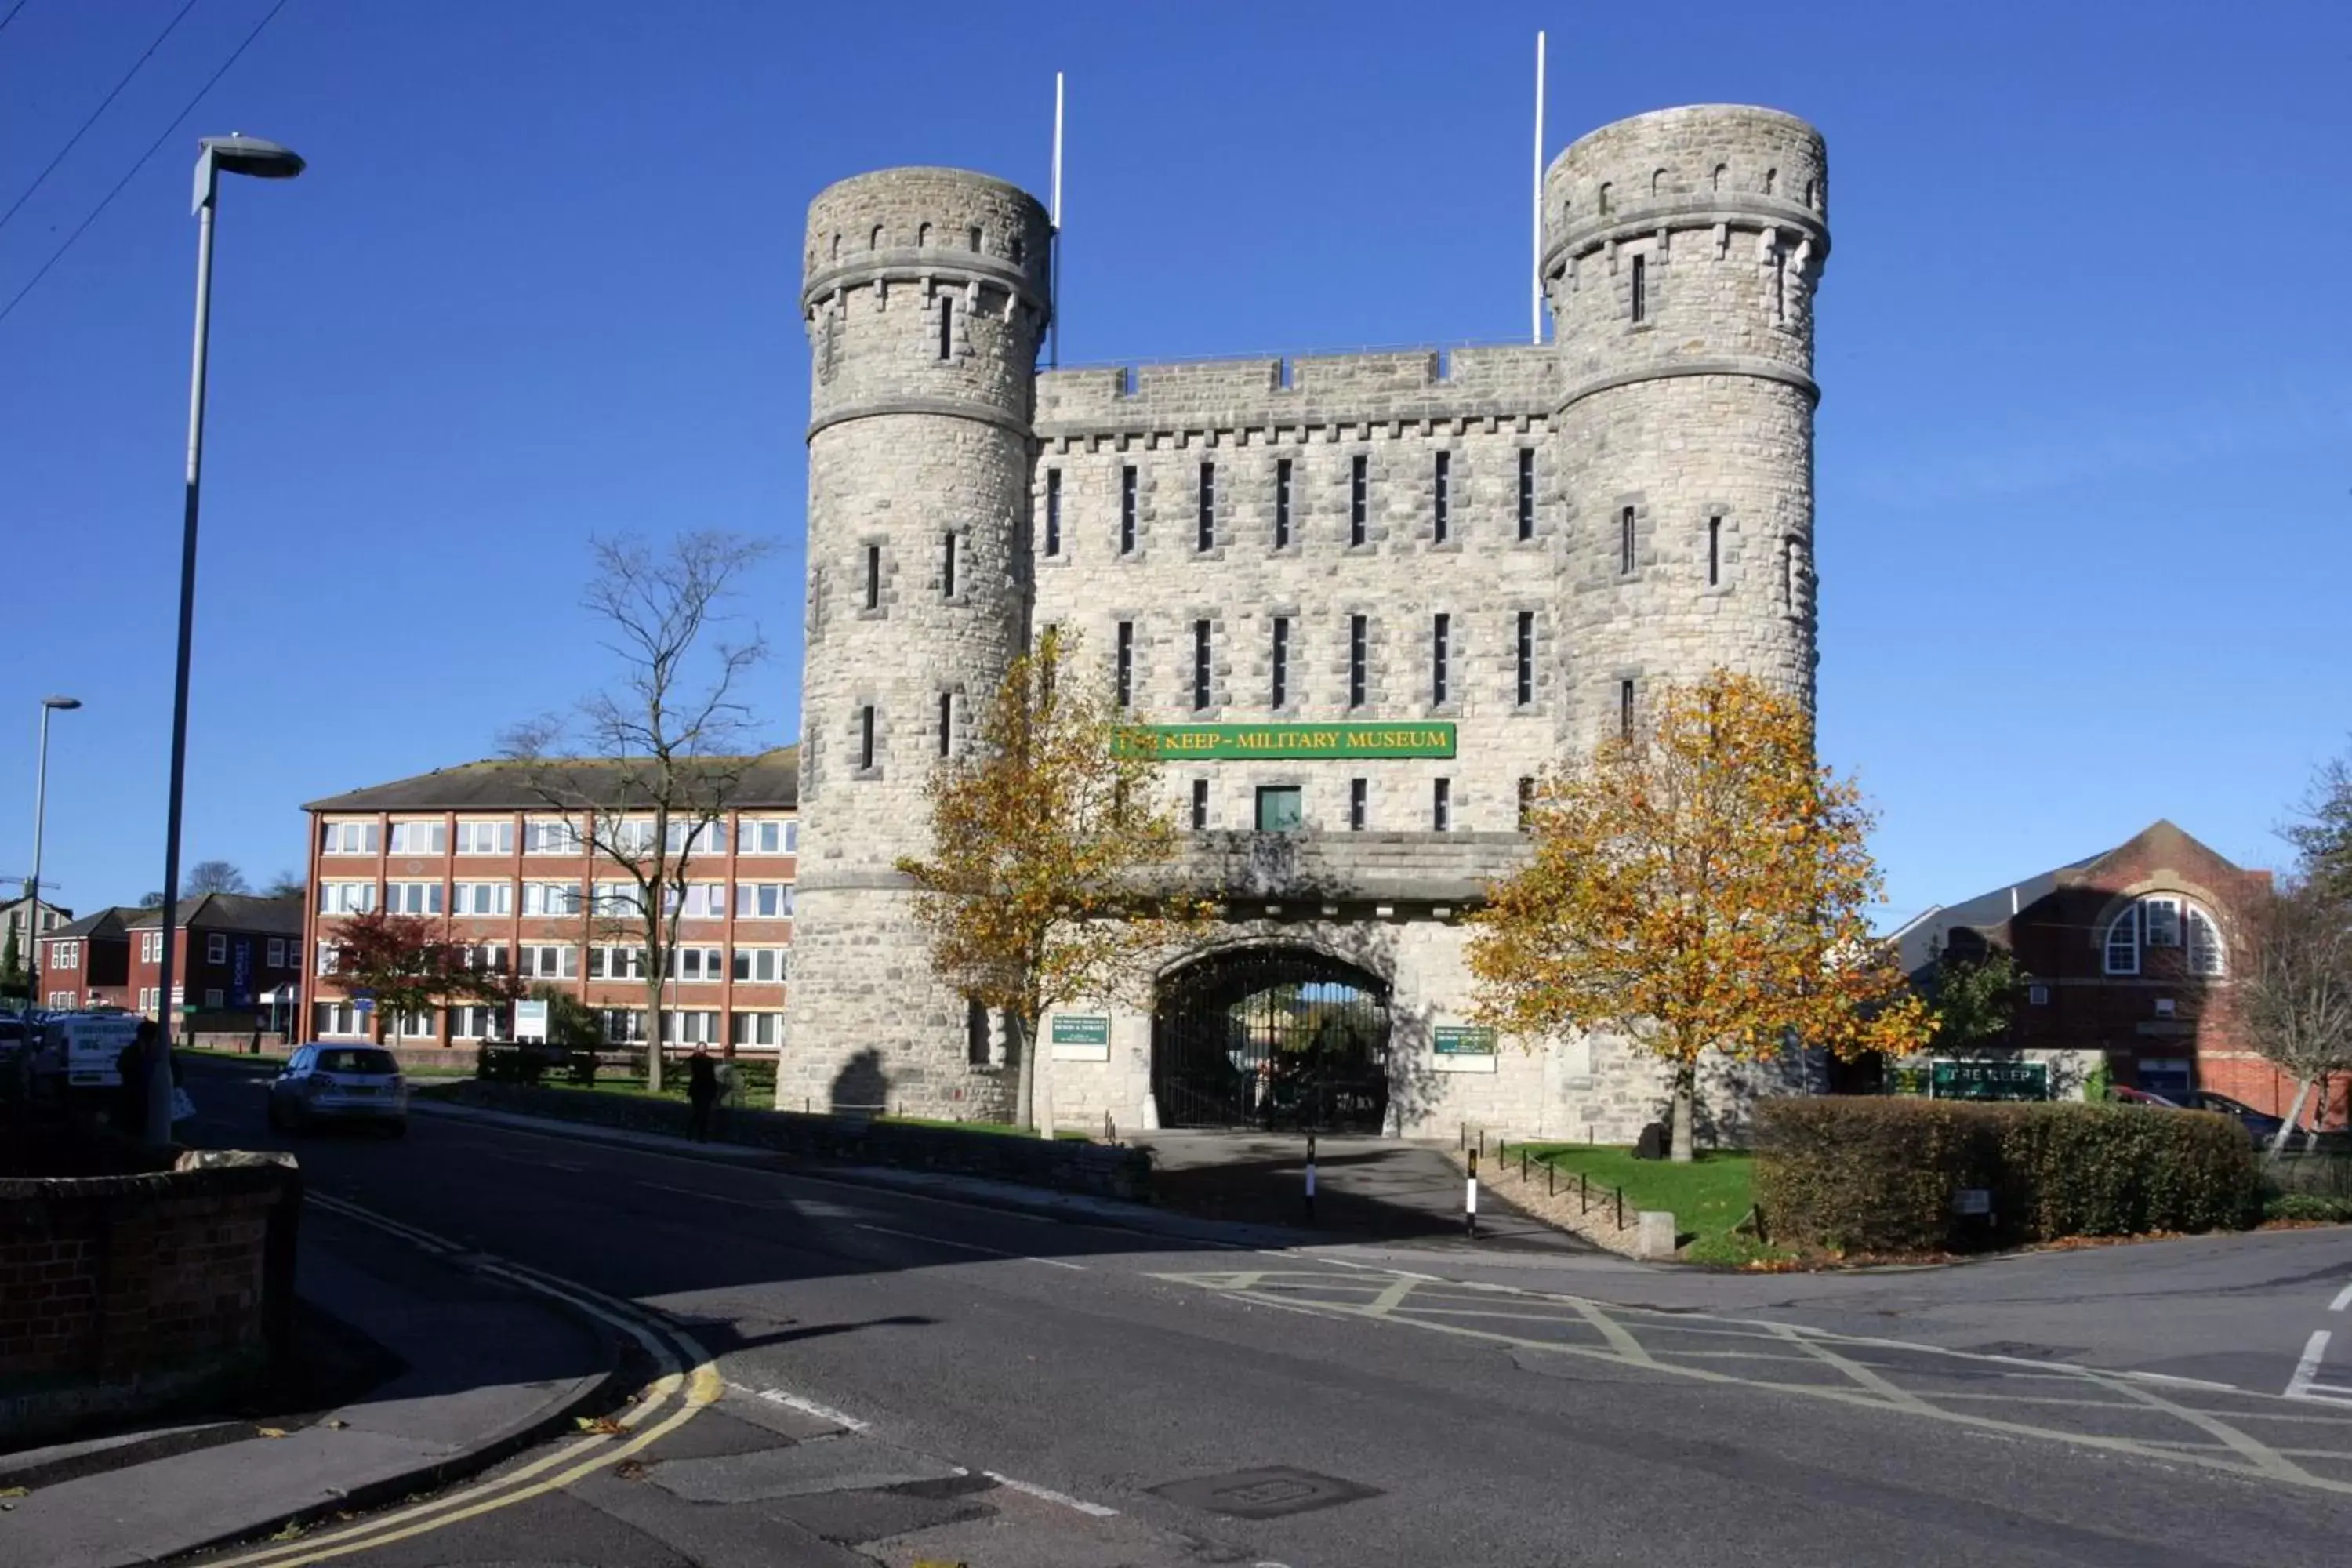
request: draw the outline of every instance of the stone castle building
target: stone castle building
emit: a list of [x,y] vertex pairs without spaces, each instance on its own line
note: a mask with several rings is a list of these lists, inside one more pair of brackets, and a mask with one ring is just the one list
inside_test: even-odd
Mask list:
[[1811,126],[1765,108],[1701,106],[1651,112],[1592,132],[1556,158],[1544,181],[1542,272],[1551,344],[1042,371],[1053,235],[1039,202],[1003,181],[945,168],[889,169],[831,185],[810,206],[802,301],[813,357],[798,921],[780,1101],[876,1104],[946,1117],[1001,1111],[1008,1084],[1002,1032],[931,977],[894,858],[926,847],[925,777],[1039,626],[1067,626],[1140,721],[1162,727],[1196,884],[1224,898],[1225,923],[1199,951],[1171,955],[1150,996],[1087,1004],[1046,1029],[1054,1109],[1066,1124],[1242,1121],[1300,1114],[1414,1134],[1472,1121],[1540,1135],[1628,1138],[1659,1104],[1658,1075],[1603,1040],[1516,1047],[1471,1027],[1461,914],[1518,854],[1522,781],[1636,719],[1655,686],[1729,666],[1812,699],[1816,647],[1812,555],[1813,294],[1829,251],[1824,144]]

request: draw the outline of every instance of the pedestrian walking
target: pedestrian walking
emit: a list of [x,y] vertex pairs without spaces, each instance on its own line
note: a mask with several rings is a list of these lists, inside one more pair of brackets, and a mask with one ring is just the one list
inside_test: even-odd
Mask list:
[[688,1095],[691,1111],[691,1137],[698,1142],[709,1142],[712,1112],[720,1090],[716,1062],[702,1047],[698,1047],[688,1058]]
[[136,1026],[132,1038],[119,1054],[115,1065],[118,1080],[111,1101],[111,1121],[117,1131],[138,1138],[145,1133],[148,1086],[159,1035],[153,1020],[143,1020]]

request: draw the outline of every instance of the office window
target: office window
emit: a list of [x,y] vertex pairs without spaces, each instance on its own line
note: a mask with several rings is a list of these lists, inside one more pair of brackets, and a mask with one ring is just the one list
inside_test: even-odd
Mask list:
[[1208,825],[1210,784],[1206,778],[1196,778],[1191,784],[1190,826],[1194,831],[1205,830]]
[[468,1005],[451,1009],[453,1037],[459,1039],[499,1041],[508,1038],[510,1033],[507,1024],[507,1010],[501,1005]]
[[610,852],[626,856],[649,854],[656,841],[656,825],[650,817],[615,817],[608,816],[598,819],[596,830],[610,847]]
[[796,852],[797,844],[796,821],[762,820],[742,822],[738,826],[738,855],[768,855]]
[[460,822],[457,826],[457,853],[460,855],[500,855],[512,853],[515,841],[513,822],[509,821]]
[[875,610],[879,608],[881,587],[881,565],[882,547],[877,543],[869,543],[866,549],[866,560],[864,607],[868,610]]
[[679,945],[670,948],[666,954],[667,977],[684,983],[719,982],[724,975],[724,949],[717,947]]
[[[142,933],[141,947],[141,961],[147,963],[160,963],[162,948],[162,932],[158,931],[149,931]],[[373,893],[372,886],[368,890]]]
[[1287,685],[1291,621],[1288,616],[1275,616],[1271,623],[1270,673],[1270,706],[1276,709],[1284,707],[1288,700]]
[[643,890],[635,881],[606,880],[594,883],[590,901],[590,911],[600,918],[623,919],[638,916],[646,907]]
[[645,950],[635,947],[606,945],[592,947],[587,950],[587,976],[592,979],[642,980],[646,973]]
[[524,853],[528,855],[549,854],[578,855],[583,851],[583,838],[579,828],[569,819],[534,819],[525,824]]
[[1292,541],[1293,460],[1289,458],[1277,459],[1276,467],[1274,543],[1276,549],[1286,548]]
[[630,1008],[600,1008],[600,1019],[606,1042],[613,1045],[643,1043],[646,1037],[644,1010]]
[[789,917],[793,912],[793,884],[786,882],[743,882],[736,885],[736,914],[739,919],[767,919]]
[[1451,826],[1451,781],[1447,778],[1439,778],[1433,781],[1433,830],[1439,832],[1450,831]]
[[322,824],[321,851],[325,854],[373,854],[377,851],[379,828],[374,823],[343,821]]
[[724,919],[729,900],[727,885],[719,882],[694,882],[685,886],[682,910],[678,907],[681,901],[678,889],[674,886],[665,888],[662,900],[665,912],[678,911],[683,919]]
[[1722,518],[1718,515],[1711,517],[1708,521],[1707,548],[1707,582],[1710,586],[1719,585],[1720,577],[1720,542]]
[[687,816],[674,818],[666,824],[665,846],[667,855],[680,857],[694,853],[723,855],[726,848],[727,829],[723,823],[714,819]]
[[509,971],[509,957],[507,946],[499,943],[466,945],[459,950],[461,962],[468,968],[492,973],[503,973]]
[[875,766],[876,752],[876,710],[871,704],[859,708],[859,733],[858,767],[862,770],[870,770]]
[[1620,510],[1620,574],[1630,574],[1634,571],[1636,553],[1636,512],[1634,507],[1626,506]]
[[1634,724],[1634,683],[1631,679],[1620,681],[1620,738],[1626,741],[1633,740]]
[[1631,315],[1633,322],[1639,323],[1647,320],[1646,275],[1646,265],[1644,257],[1634,256],[1631,263]]
[[578,979],[580,972],[580,949],[567,944],[526,944],[517,948],[518,973],[524,978],[547,979]]
[[390,851],[396,855],[438,855],[446,852],[447,842],[447,826],[442,822],[404,821],[392,824],[390,833]]
[[1433,457],[1433,542],[1441,544],[1447,542],[1450,536],[1450,452],[1439,451]]
[[[349,1001],[323,1001],[313,1004],[313,1033],[320,1037],[365,1037],[368,1032],[366,1016],[360,1014]],[[142,991],[142,1010],[152,1010],[152,992]]]
[[320,941],[316,945],[316,973],[320,975],[331,975],[337,972],[340,963],[340,944],[331,941]]
[[1204,552],[1213,550],[1216,543],[1215,502],[1215,464],[1210,460],[1200,464],[1198,489],[1198,518],[1196,549]]
[[1450,615],[1440,612],[1433,616],[1431,679],[1431,700],[1435,706],[1448,702],[1450,692]]
[[1366,705],[1368,683],[1368,616],[1361,614],[1350,616],[1349,654],[1349,707],[1360,708]]
[[731,954],[732,976],[736,982],[771,984],[785,981],[788,977],[789,949],[771,947],[738,947]]
[[214,932],[206,934],[206,946],[205,962],[212,963],[220,963],[227,961],[227,939],[225,933]]
[[1132,465],[1122,467],[1121,478],[1118,551],[1121,555],[1132,555],[1138,547],[1138,469]]
[[1121,621],[1117,624],[1115,667],[1115,697],[1118,707],[1123,710],[1132,708],[1135,640],[1134,622]]
[[958,558],[958,535],[953,530],[942,533],[941,584],[943,597],[952,599],[956,595]]
[[432,1039],[437,1037],[437,1010],[427,1009],[417,1012],[394,1015],[394,1032],[398,1037],[409,1039]]
[[1194,622],[1193,709],[1203,711],[1212,706],[1213,686],[1213,621],[1202,619]]
[[782,1014],[775,1011],[737,1011],[732,1016],[732,1044],[739,1048],[778,1048],[782,1043]]
[[707,1045],[718,1043],[718,1012],[714,1010],[676,1009],[663,1013],[663,1033],[665,1043],[676,1045]]
[[1366,828],[1368,817],[1369,779],[1359,777],[1349,779],[1348,823],[1349,830],[1360,832]]
[[1536,454],[1533,448],[1522,447],[1517,452],[1517,538],[1522,541],[1533,540],[1535,533],[1536,495]]
[[1535,613],[1529,609],[1517,612],[1517,628],[1515,701],[1521,706],[1530,705],[1534,700],[1535,672]]
[[522,914],[535,917],[566,917],[582,913],[582,889],[576,882],[532,881],[522,884]]
[[[320,886],[320,913],[326,915],[352,914],[370,911],[375,908],[375,888],[372,882],[322,882]],[[161,941],[157,933],[148,932],[142,942]],[[153,957],[142,951],[142,957]]]
[[1046,473],[1045,492],[1045,552],[1048,556],[1058,556],[1062,551],[1062,474],[1058,468],[1049,468]]
[[1256,830],[1262,833],[1287,833],[1298,831],[1303,825],[1302,788],[1295,785],[1267,785],[1256,789]]
[[1349,543],[1351,547],[1365,545],[1368,538],[1368,458],[1359,454],[1351,458],[1349,505]]

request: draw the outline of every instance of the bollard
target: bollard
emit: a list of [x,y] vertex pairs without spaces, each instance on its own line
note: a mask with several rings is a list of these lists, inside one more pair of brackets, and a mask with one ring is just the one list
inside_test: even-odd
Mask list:
[[1476,1223],[1478,1184],[1477,1173],[1478,1156],[1475,1151],[1469,1155],[1467,1177],[1465,1184],[1465,1235],[1474,1240],[1476,1235]]
[[1528,1155],[1527,1147],[1523,1142],[1521,1156],[1521,1167],[1520,1175],[1523,1182],[1528,1179]]
[[1548,1162],[1547,1189],[1548,1196],[1557,1195],[1557,1163]]
[[1476,1152],[1483,1156],[1486,1146],[1486,1137],[1483,1127],[1478,1134]]
[[1622,1230],[1624,1226],[1623,1205],[1623,1196],[1622,1189],[1612,1189],[1614,1206],[1613,1219],[1616,1228]]
[[1307,1141],[1304,1194],[1307,1218],[1311,1225],[1315,1215],[1317,1188],[1316,1134],[1311,1129],[1307,1134]]
[[1579,1172],[1580,1200],[1580,1215],[1588,1213],[1590,1207],[1589,1173]]

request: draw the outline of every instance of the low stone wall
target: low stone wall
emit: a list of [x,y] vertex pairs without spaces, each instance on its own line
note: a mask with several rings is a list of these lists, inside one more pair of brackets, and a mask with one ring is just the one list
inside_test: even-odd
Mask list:
[[164,1171],[95,1176],[0,1179],[0,1448],[24,1446],[110,1419],[142,1415],[234,1389],[257,1375],[288,1343],[292,1322],[295,1230],[301,1181],[290,1155],[187,1152]]
[[[788,1111],[728,1109],[719,1112],[713,1134],[724,1141],[814,1160],[948,1172],[1063,1191],[1149,1202],[1151,1165],[1148,1149]],[[468,1080],[434,1096],[451,1103],[684,1137],[690,1131],[689,1109],[682,1100]]]

